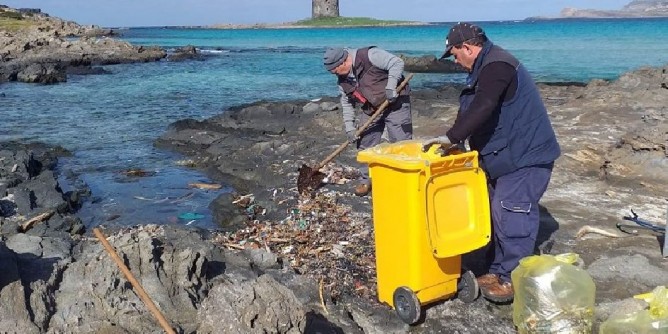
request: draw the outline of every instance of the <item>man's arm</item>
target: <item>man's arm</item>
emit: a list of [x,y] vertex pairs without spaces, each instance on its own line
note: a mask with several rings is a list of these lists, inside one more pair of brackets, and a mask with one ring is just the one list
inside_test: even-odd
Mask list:
[[345,93],[339,85],[340,102],[342,107],[342,112],[344,127],[344,132],[348,133],[356,130],[355,123],[355,110],[353,105],[349,98]]
[[516,85],[516,68],[509,64],[504,62],[493,62],[484,67],[481,71],[474,99],[467,111],[458,113],[454,125],[445,133],[452,143],[459,143],[463,141],[467,138],[486,121],[488,120],[498,105],[511,98],[515,95]]
[[400,58],[380,48],[375,47],[370,49],[368,54],[370,62],[377,67],[388,71],[388,81],[385,89],[396,89],[399,80],[403,73],[404,65],[404,61]]

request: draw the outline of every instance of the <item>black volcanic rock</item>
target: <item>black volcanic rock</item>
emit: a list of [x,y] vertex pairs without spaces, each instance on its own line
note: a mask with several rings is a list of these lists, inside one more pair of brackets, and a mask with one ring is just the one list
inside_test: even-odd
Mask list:
[[426,55],[419,57],[412,57],[401,55],[401,57],[405,64],[404,70],[415,73],[464,73],[465,69],[459,65],[449,60],[445,59],[441,60],[432,55]]

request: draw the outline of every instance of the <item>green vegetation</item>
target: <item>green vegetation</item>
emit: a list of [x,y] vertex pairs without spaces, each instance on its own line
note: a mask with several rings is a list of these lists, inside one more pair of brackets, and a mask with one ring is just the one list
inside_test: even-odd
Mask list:
[[7,11],[3,9],[0,9],[0,30],[15,31],[31,25],[33,23],[29,20],[24,20],[24,17],[20,13],[13,11]]
[[23,15],[17,12],[13,11],[7,11],[3,9],[0,9],[0,18],[5,18],[17,20],[23,20]]
[[325,27],[348,26],[374,26],[397,25],[404,25],[413,24],[414,22],[409,21],[387,20],[381,20],[365,17],[322,17],[324,18],[309,19],[298,21],[290,24],[296,26]]
[[32,25],[33,23],[31,21],[23,20],[10,19],[2,17],[0,17],[0,31],[4,30],[9,31],[16,31],[21,29]]

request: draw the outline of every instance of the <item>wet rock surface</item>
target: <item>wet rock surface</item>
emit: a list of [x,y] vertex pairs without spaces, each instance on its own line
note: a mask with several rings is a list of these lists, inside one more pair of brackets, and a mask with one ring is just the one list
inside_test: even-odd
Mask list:
[[167,55],[166,59],[170,61],[174,61],[197,60],[204,60],[204,58],[198,51],[195,46],[190,45],[178,48],[177,48],[171,53]]

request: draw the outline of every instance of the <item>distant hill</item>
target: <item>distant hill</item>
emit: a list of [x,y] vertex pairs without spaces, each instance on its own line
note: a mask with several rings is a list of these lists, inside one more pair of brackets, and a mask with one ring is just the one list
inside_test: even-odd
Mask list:
[[668,1],[656,0],[636,0],[631,2],[619,10],[604,10],[588,9],[566,8],[562,9],[560,17],[564,18],[621,18],[644,17],[668,17]]

